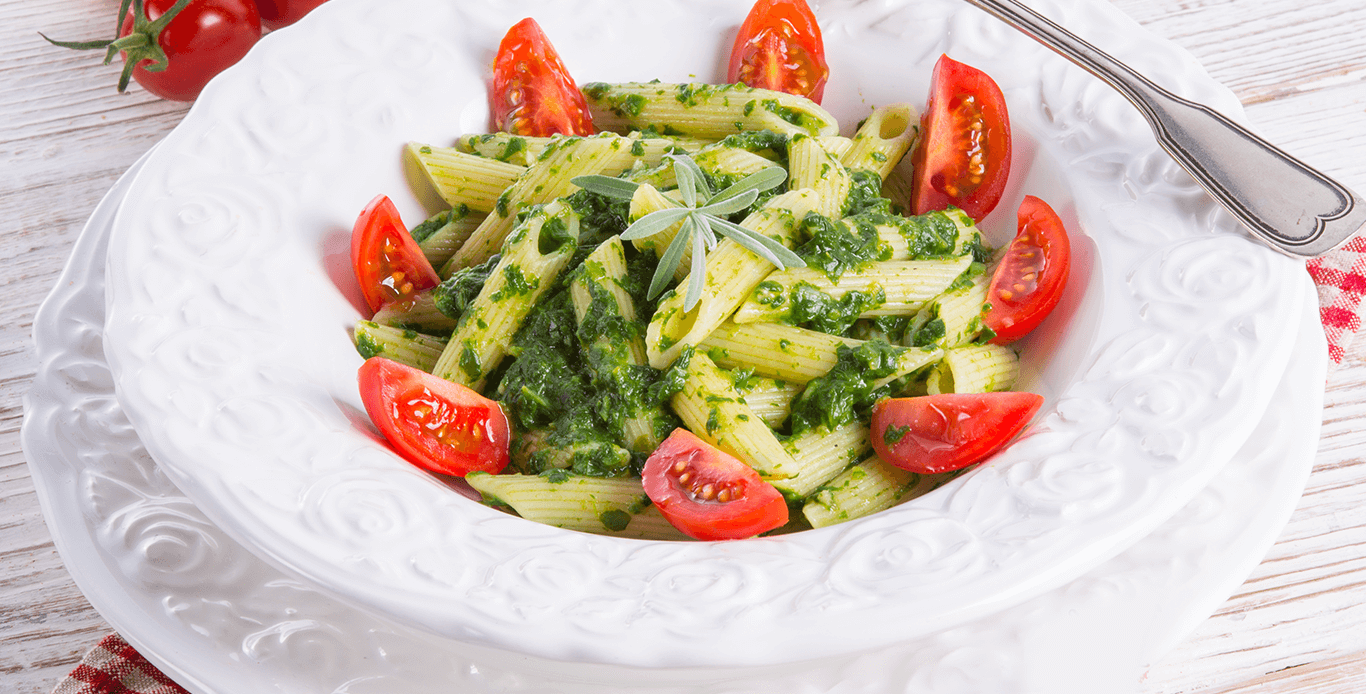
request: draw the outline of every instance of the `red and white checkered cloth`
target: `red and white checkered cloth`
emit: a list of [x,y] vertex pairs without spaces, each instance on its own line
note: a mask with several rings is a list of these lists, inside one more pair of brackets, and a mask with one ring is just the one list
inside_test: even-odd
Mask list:
[[[1351,340],[1362,324],[1361,312],[1363,296],[1366,292],[1366,237],[1357,237],[1336,251],[1307,263],[1308,271],[1318,287],[1320,314],[1327,338],[1330,360],[1335,365],[1342,361]],[[79,666],[54,689],[53,694],[190,694],[160,672],[116,634],[110,634],[85,656]]]
[[53,694],[190,694],[153,666],[117,634],[110,634],[86,654],[79,665],[53,689]]
[[1366,235],[1353,238],[1339,249],[1307,263],[1308,270],[1318,288],[1320,315],[1327,339],[1330,359],[1333,365],[1340,364],[1354,335],[1361,327],[1362,298],[1366,291]]

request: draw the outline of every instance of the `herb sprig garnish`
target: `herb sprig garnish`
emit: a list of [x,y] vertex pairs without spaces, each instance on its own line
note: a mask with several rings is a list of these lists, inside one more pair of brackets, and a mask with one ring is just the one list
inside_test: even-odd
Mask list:
[[[669,154],[684,206],[651,212],[630,225],[621,235],[622,240],[639,239],[659,233],[682,221],[681,228],[661,257],[646,295],[653,300],[667,286],[680,262],[687,243],[693,244],[690,278],[684,301],[684,310],[691,310],[699,301],[705,281],[705,253],[717,246],[719,235],[727,237],[781,269],[807,265],[800,257],[777,241],[729,221],[724,217],[751,206],[762,192],[774,188],[786,180],[787,172],[780,167],[770,167],[749,175],[714,195],[700,167],[687,155]],[[589,175],[572,178],[572,183],[590,192],[619,200],[631,200],[640,183],[601,175]]]

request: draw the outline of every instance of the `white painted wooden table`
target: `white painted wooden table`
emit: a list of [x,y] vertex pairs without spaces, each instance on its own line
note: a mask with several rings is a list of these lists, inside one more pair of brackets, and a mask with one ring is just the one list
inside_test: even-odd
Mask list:
[[[19,440],[21,401],[36,371],[31,335],[34,311],[55,280],[86,217],[116,178],[183,118],[187,106],[156,100],[135,87],[126,95],[115,94],[116,67],[101,67],[98,55],[50,48],[36,32],[64,38],[100,38],[112,31],[119,0],[0,0],[0,299],[0,692],[46,694],[109,629],[78,591],[57,554],[44,525]],[[1330,693],[1366,692],[1366,338],[1360,339],[1328,381],[1322,442],[1307,492],[1277,545],[1238,593],[1174,652],[1149,670],[1144,692]],[[1113,0],[1118,7],[1151,30],[1188,49],[1245,103],[1251,121],[1265,136],[1359,191],[1366,192],[1366,0]]]

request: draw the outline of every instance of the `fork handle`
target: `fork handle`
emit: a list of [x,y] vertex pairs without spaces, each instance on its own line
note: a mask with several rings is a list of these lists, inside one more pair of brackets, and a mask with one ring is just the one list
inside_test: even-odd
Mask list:
[[1045,45],[1115,88],[1139,109],[1152,128],[1159,144],[1211,195],[1235,217],[1270,246],[1295,257],[1314,257],[1330,251],[1366,227],[1366,201],[1339,183],[1294,158],[1209,107],[1178,97],[1040,14],[1014,0],[965,0]]

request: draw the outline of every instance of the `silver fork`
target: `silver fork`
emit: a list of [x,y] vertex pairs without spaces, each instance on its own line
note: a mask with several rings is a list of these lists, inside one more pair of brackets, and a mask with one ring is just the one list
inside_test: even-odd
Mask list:
[[1314,257],[1329,252],[1366,228],[1366,201],[1339,183],[1294,158],[1206,106],[1176,96],[1050,20],[1014,0],[964,0],[1030,36],[1112,86],[1132,102],[1149,122],[1160,145],[1237,219],[1272,248],[1296,257]]

